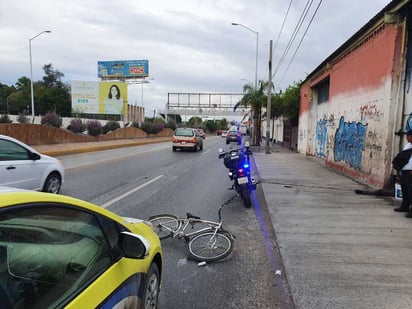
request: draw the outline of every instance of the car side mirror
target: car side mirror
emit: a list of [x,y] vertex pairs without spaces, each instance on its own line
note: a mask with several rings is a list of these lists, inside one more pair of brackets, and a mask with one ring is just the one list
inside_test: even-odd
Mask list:
[[40,159],[41,158],[39,154],[32,152],[30,152],[29,157],[30,159],[35,161]]
[[146,257],[149,253],[150,249],[150,245],[148,241],[140,235],[125,231],[120,233],[119,242],[120,247],[123,250],[124,256],[128,258],[139,259]]

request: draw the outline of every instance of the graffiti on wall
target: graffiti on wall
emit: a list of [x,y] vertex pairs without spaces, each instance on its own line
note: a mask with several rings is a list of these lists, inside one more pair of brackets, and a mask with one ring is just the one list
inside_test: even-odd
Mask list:
[[316,147],[315,151],[317,156],[324,157],[326,156],[326,151],[327,131],[327,119],[322,119],[317,122],[316,129]]
[[362,166],[362,154],[365,148],[365,142],[367,126],[359,122],[345,122],[343,115],[340,119],[338,128],[336,131],[335,138],[334,157],[335,161],[343,161],[349,164],[352,168],[360,170]]
[[383,150],[382,144],[381,142],[382,140],[379,136],[378,132],[374,131],[369,131],[367,135],[367,139],[368,141],[365,146],[365,148],[369,149],[372,152],[376,154],[377,154]]
[[360,108],[361,120],[362,122],[366,122],[371,120],[380,121],[382,117],[383,116],[381,111],[378,108],[376,103],[367,103],[369,104],[362,105]]

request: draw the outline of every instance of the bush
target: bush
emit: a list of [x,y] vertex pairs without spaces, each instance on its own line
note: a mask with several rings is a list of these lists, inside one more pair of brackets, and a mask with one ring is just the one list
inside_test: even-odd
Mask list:
[[41,119],[41,123],[42,125],[46,125],[58,128],[60,128],[62,124],[62,119],[54,112],[47,112]]
[[30,121],[28,117],[24,114],[23,113],[19,113],[17,120],[20,123],[29,123]]
[[166,125],[165,124],[165,128],[169,128],[173,130],[175,130],[177,127],[176,123],[173,119],[169,119]]
[[97,120],[88,120],[86,123],[86,128],[88,132],[89,135],[93,136],[97,136],[101,134],[102,134],[102,127],[101,123]]
[[104,134],[105,134],[111,131],[113,131],[120,128],[120,124],[116,121],[108,121],[104,127],[103,125],[102,132]]
[[9,117],[7,114],[4,114],[0,116],[0,123],[12,123],[12,119],[11,121]]
[[140,128],[139,123],[137,122],[132,122],[131,127]]
[[145,132],[148,134],[156,134],[163,130],[164,126],[164,124],[163,123],[159,123],[143,122],[140,128]]
[[76,118],[71,120],[69,125],[68,125],[67,129],[74,133],[81,133],[85,131],[86,129],[86,124],[80,119]]

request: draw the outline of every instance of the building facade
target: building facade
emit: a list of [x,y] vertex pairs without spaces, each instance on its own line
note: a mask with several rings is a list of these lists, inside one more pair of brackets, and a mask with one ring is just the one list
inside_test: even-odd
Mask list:
[[303,81],[300,92],[300,108],[298,134],[298,152],[308,155],[316,156],[324,160],[327,165],[351,177],[377,188],[390,188],[393,184],[393,172],[391,164],[392,159],[402,147],[405,141],[403,131],[412,111],[412,89],[411,85],[412,53],[412,11],[411,0],[393,0],[356,33],[323,62]]

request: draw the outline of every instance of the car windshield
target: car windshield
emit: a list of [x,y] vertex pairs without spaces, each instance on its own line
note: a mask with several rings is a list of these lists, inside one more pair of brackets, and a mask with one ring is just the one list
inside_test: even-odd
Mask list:
[[193,136],[193,131],[190,129],[177,129],[175,132],[175,136],[185,136],[189,137]]
[[229,134],[232,135],[237,135],[237,131],[230,131]]

